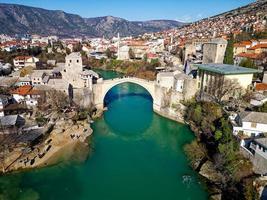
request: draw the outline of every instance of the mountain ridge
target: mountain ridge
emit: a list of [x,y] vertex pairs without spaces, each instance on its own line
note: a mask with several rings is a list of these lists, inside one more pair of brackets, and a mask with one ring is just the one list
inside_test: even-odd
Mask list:
[[115,36],[118,32],[123,36],[134,35],[132,36],[143,34],[147,32],[157,32],[178,27],[184,24],[174,20],[158,20],[136,21],[130,21],[118,17],[108,16],[89,18],[84,18],[78,15],[65,12],[61,10],[49,10],[42,8],[38,8],[30,6],[15,4],[0,3],[0,34],[6,34],[10,35],[21,34],[30,34],[53,35],[57,35],[63,37],[79,36],[100,37],[104,36],[109,37]]

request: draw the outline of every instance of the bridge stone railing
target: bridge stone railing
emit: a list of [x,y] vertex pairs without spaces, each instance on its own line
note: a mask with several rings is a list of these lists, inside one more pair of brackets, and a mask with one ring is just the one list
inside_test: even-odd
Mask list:
[[120,80],[128,80],[139,81],[145,83],[155,83],[155,81],[152,81],[139,78],[135,77],[127,76],[123,76],[125,77],[116,78],[102,81],[104,82],[102,83],[113,83]]

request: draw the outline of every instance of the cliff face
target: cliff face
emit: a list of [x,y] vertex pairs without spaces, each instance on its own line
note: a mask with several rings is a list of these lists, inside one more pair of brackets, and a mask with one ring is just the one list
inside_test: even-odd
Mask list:
[[78,15],[71,14],[60,11],[54,11],[20,5],[10,4],[0,4],[0,34],[6,34],[10,35],[27,33],[32,34],[54,35],[70,37],[71,36],[79,36],[100,37],[104,36],[109,37],[115,36],[118,32],[123,36],[144,34],[146,32],[156,32],[177,27],[183,24],[179,22],[170,20],[158,20],[142,22],[133,22],[120,18],[109,16],[93,18],[83,18]]

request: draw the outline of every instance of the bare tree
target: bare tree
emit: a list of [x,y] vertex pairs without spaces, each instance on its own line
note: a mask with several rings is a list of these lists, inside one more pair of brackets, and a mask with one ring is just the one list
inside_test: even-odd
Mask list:
[[232,97],[232,98],[237,99],[239,99],[242,95],[242,88],[239,83],[236,79],[224,79],[222,83],[223,84],[218,85],[216,84],[212,84],[211,89],[213,92],[215,101],[219,102],[219,103],[228,98],[228,99]]
[[53,110],[59,111],[63,109],[68,106],[69,106],[70,103],[69,98],[64,92],[55,90],[49,90],[46,94],[46,100],[45,104],[49,105]]

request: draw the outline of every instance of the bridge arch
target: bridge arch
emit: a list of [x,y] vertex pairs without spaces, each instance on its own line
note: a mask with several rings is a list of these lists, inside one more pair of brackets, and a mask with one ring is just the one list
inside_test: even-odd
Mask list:
[[122,78],[118,78],[110,80],[106,80],[102,82],[95,85],[94,92],[94,99],[96,107],[101,109],[102,108],[104,107],[104,99],[109,90],[118,85],[124,83],[133,83],[138,85],[142,87],[147,90],[147,91],[151,96],[153,100],[153,104],[155,101],[155,82],[137,78],[129,77],[126,77]]

